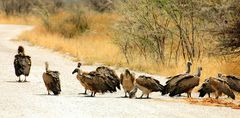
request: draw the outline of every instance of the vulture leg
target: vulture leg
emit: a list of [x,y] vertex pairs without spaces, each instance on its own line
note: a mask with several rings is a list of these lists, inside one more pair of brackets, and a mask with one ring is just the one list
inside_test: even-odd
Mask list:
[[95,97],[96,92],[94,92],[93,97]]
[[21,82],[20,75],[19,78],[18,82]]
[[210,93],[208,93],[208,97],[211,98],[210,95]]
[[139,98],[141,99],[142,98],[144,94],[142,92],[142,94]]
[[84,94],[87,94],[87,91],[86,88]]
[[148,93],[146,98],[149,99],[149,95]]
[[50,94],[50,93],[48,89],[47,88],[48,94],[49,96]]
[[27,82],[26,77],[25,75],[25,79],[24,82]]
[[124,95],[125,99],[127,96],[127,92],[125,92],[125,97]]
[[93,97],[93,92],[91,92],[91,97]]

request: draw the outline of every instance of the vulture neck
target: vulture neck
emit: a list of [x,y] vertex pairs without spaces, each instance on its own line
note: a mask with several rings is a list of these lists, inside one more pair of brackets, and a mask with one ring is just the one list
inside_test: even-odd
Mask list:
[[49,71],[49,66],[47,62],[45,65],[45,68],[46,72]]
[[202,69],[198,68],[196,76],[200,77],[201,75],[201,70]]
[[187,69],[186,74],[189,74],[191,70],[191,65],[189,64],[187,64]]

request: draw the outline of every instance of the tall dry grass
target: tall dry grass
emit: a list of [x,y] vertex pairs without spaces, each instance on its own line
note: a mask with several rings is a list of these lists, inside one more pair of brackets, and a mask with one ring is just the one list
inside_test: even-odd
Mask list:
[[34,16],[29,16],[31,15],[27,16],[9,16],[5,15],[5,13],[0,12],[0,23],[3,24],[19,24],[30,25],[37,24],[41,21],[39,19]]

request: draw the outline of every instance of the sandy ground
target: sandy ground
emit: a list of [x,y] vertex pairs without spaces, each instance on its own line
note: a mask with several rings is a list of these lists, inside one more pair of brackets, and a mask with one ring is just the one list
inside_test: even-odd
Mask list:
[[[174,99],[167,96],[161,96],[160,93],[154,93],[149,96],[153,99],[135,99],[121,98],[124,94],[122,90],[112,94],[108,93],[103,95],[98,93],[94,98],[77,94],[84,91],[78,80],[76,79],[76,75],[72,75],[71,72],[75,69],[76,65],[69,56],[60,54],[40,47],[32,46],[25,42],[12,41],[12,39],[16,38],[22,31],[31,29],[31,26],[9,25],[0,25],[0,69],[0,118],[22,118],[20,117],[29,118],[40,118],[47,117],[52,118],[59,117],[57,118],[66,117],[70,118],[85,117],[152,117],[175,118],[230,118],[240,118],[240,110],[223,107],[216,107],[193,105],[187,103],[175,102],[168,102]],[[31,82],[21,83],[16,82],[17,78],[14,73],[13,63],[14,55],[16,54],[18,45],[22,45],[25,47],[26,53],[32,57],[32,67],[30,75],[27,79]],[[44,64],[45,60],[49,62],[51,70],[59,70],[61,74],[62,93],[58,96],[50,96],[48,95],[42,79],[42,74],[44,71]],[[81,68],[85,71],[94,70],[98,65],[93,66],[84,66]],[[160,83],[165,83],[165,79],[158,76],[154,76],[162,82]],[[117,69],[118,74],[124,70],[122,69]],[[138,75],[142,73],[135,73]]]

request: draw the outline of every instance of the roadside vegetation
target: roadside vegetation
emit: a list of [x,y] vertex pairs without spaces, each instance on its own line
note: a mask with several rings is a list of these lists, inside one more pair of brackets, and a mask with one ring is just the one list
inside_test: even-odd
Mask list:
[[201,1],[195,0],[118,0],[89,0],[73,1],[55,0],[51,1],[45,0],[22,0],[19,2],[16,0],[0,0],[1,8],[0,19],[0,23],[23,24],[30,24],[35,26],[34,30],[23,33],[18,40],[24,40],[29,42],[34,45],[38,45],[73,56],[78,61],[82,61],[86,64],[100,63],[117,67],[122,67],[129,68],[133,70],[142,71],[153,74],[157,74],[166,76],[184,72],[186,61],[192,61],[194,65],[191,73],[195,73],[197,66],[203,66],[203,72],[202,81],[208,76],[217,76],[218,72],[229,74],[240,74],[239,59],[239,36],[240,8],[237,4],[238,0],[220,0],[216,1],[210,0]]

